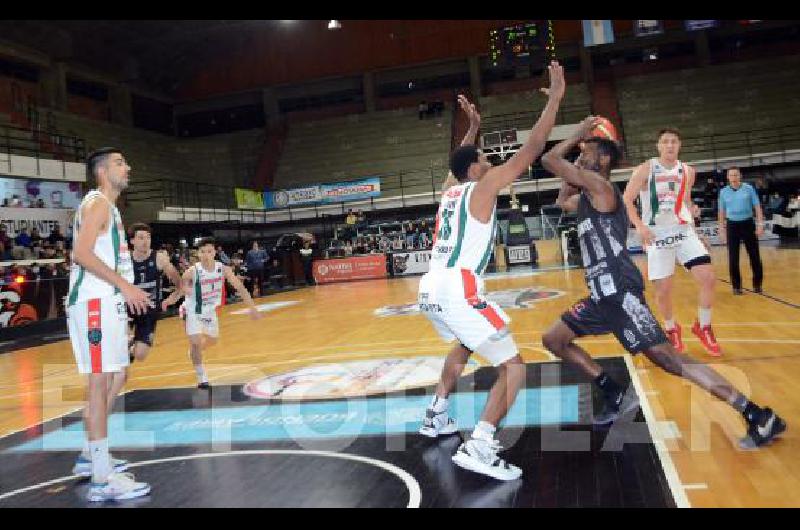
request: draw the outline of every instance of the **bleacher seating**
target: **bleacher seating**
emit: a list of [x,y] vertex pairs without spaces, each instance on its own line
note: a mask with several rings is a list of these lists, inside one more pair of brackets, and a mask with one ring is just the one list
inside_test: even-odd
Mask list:
[[449,101],[441,116],[419,120],[416,107],[358,114],[294,124],[290,127],[275,179],[275,188],[282,188],[314,183],[337,182],[371,176],[381,176],[382,196],[400,195],[399,174],[404,174],[404,193],[427,192],[431,190],[431,168],[435,168],[436,177],[446,167],[450,149],[452,110]]
[[[547,102],[547,97],[537,90],[530,90],[516,93],[481,97],[479,101],[482,120],[481,129],[483,133],[510,128],[525,130],[532,127]],[[591,97],[585,84],[569,85],[557,117],[557,124],[567,124],[579,122],[591,113]]]
[[[667,126],[677,127],[685,138],[681,157],[688,161],[743,155],[743,150],[752,149],[752,153],[765,153],[800,147],[800,138],[796,134],[789,142],[778,133],[782,127],[798,124],[800,116],[800,93],[797,89],[800,78],[800,56],[762,59],[756,62],[739,62],[622,78],[616,83],[629,158],[635,164],[655,154],[655,135],[660,128]],[[750,130],[761,130],[753,133],[744,133]]]

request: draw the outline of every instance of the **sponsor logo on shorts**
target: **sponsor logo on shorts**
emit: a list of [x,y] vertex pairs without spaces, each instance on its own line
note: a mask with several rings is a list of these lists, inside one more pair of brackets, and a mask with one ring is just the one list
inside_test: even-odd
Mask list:
[[[563,296],[565,292],[552,289],[542,289],[533,287],[527,288],[488,292],[483,295],[486,301],[494,302],[504,309],[528,309],[538,302]],[[412,315],[420,312],[420,306],[429,302],[428,293],[420,293],[417,303],[384,306],[375,310],[374,314],[379,317]],[[478,304],[486,302],[480,300],[475,300]]]
[[665,248],[670,247],[682,242],[687,239],[687,236],[683,234],[678,234],[674,236],[669,236],[664,238],[655,240],[654,243],[655,248]]
[[[440,356],[425,356],[403,359],[380,359],[313,366],[304,368],[281,374],[272,375],[246,384],[243,389],[245,394],[254,398],[292,400],[308,400],[362,396],[428,386],[436,384],[439,379],[445,358]],[[481,366],[471,358],[466,365],[465,375],[472,373]]]
[[102,331],[99,329],[90,329],[87,334],[89,343],[93,345],[97,345],[101,343],[102,339]]

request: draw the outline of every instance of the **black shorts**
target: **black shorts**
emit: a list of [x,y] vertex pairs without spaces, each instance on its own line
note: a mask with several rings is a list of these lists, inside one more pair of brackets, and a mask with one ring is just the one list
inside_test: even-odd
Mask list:
[[579,337],[590,335],[602,335],[613,333],[628,352],[635,354],[654,346],[668,341],[662,329],[646,303],[642,292],[628,291],[596,302],[587,297],[575,304],[561,316],[562,321]]
[[143,315],[134,315],[129,317],[129,322],[134,331],[134,342],[139,342],[147,344],[151,348],[153,344],[153,339],[158,319],[158,312],[149,312]]

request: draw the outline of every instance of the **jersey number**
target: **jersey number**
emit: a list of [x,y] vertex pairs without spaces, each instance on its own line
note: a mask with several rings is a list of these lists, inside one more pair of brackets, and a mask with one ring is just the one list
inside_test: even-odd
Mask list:
[[437,239],[442,240],[448,240],[452,233],[452,228],[450,224],[450,218],[454,215],[454,210],[444,209],[441,214],[441,226],[437,235]]

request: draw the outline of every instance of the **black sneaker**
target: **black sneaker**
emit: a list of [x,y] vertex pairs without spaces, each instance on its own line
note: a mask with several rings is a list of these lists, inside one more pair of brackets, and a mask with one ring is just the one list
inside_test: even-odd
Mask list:
[[748,424],[747,436],[741,439],[739,443],[740,448],[745,449],[754,449],[767,444],[784,432],[787,427],[785,421],[774,413],[771,408],[764,408],[759,416],[756,420]]
[[740,288],[734,288],[733,290],[733,294],[736,295],[741,295],[743,294],[743,290]]
[[599,414],[594,415],[593,420],[593,425],[607,425],[612,423],[620,417],[636,411],[639,407],[639,397],[632,391],[628,391],[624,394],[620,394],[617,400],[605,399],[603,408]]
[[208,382],[202,382],[197,385],[197,388],[200,389],[205,390],[210,389],[210,386]]

